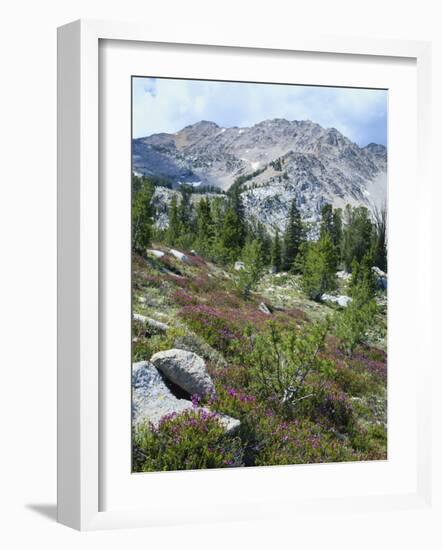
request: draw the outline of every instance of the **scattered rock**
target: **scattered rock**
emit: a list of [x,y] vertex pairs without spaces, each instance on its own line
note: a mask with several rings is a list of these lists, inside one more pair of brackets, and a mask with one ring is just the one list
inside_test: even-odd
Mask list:
[[192,408],[192,402],[184,399],[177,399],[168,388],[157,369],[149,361],[143,361],[134,364],[132,370],[132,418],[134,425],[144,422],[151,422],[153,426],[157,427],[161,419],[167,415],[180,413]]
[[352,301],[352,298],[348,296],[343,295],[339,295],[341,296],[338,296],[338,300],[337,302],[339,306],[343,307],[347,307],[349,303],[353,302]]
[[234,269],[237,271],[241,271],[241,270],[245,269],[245,265],[244,262],[240,261],[236,261],[234,265]]
[[338,271],[336,272],[336,276],[340,279],[346,281],[350,280],[352,275],[348,272],[344,270],[340,271]]
[[272,312],[268,306],[263,302],[261,302],[258,307],[259,311],[267,315],[271,315],[272,313]]
[[343,295],[335,296],[328,294],[324,294],[321,296],[321,300],[325,302],[336,303],[341,307],[347,307],[349,303],[351,303],[352,299],[351,297]]
[[158,330],[156,331],[164,332],[168,330],[170,326],[166,324],[151,318],[145,316],[140,314],[134,313],[133,315],[133,319],[137,321],[147,325],[153,329]]
[[189,259],[184,253],[174,249],[170,249],[170,253],[176,258],[184,263],[190,264],[191,263]]
[[168,379],[191,395],[196,394],[202,396],[207,395],[214,392],[214,384],[207,370],[205,362],[201,357],[192,352],[179,349],[171,349],[154,354],[151,358],[151,361],[164,375]]
[[381,269],[376,266],[372,266],[372,270],[376,277],[378,288],[381,290],[387,290],[387,274],[381,270]]
[[[179,399],[170,391],[156,367],[148,361],[142,361],[132,365],[132,419],[134,426],[141,423],[147,422],[152,424],[156,428],[159,424],[162,418],[167,415],[178,414],[188,410],[204,410],[210,413],[211,411],[206,408],[195,407],[191,401],[186,399]],[[215,413],[227,434],[232,434],[240,427],[240,421],[224,414]]]
[[216,413],[221,425],[224,427],[227,434],[232,434],[238,430],[241,424],[240,420],[234,418],[224,414],[218,413]]
[[159,250],[153,249],[148,249],[146,250],[147,254],[148,254],[157,258],[162,258],[165,254],[164,252]]

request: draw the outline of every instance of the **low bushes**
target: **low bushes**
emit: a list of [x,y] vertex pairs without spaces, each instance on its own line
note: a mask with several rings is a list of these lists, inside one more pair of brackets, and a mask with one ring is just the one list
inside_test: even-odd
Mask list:
[[[380,318],[368,279],[362,276],[351,286],[352,302],[346,309],[336,311],[331,321],[312,323],[308,316],[311,310],[293,308],[281,311],[274,307],[270,316],[258,310],[262,298],[251,291],[246,298],[236,291],[234,277],[224,271],[207,266],[198,260],[196,265],[183,265],[181,278],[165,273],[136,273],[139,290],[150,299],[143,311],[162,298],[172,327],[164,334],[149,334],[145,327],[134,322],[133,361],[147,360],[157,351],[175,347],[192,351],[204,358],[216,387],[216,394],[200,404],[213,411],[227,414],[242,421],[235,437],[227,437],[213,414],[194,411],[164,419],[158,427],[141,426],[134,435],[134,471],[145,471],[189,469],[379,459],[386,459],[386,352],[373,347],[371,332]],[[313,304],[325,314],[325,306]]]
[[315,373],[323,377],[329,376],[329,372],[334,366],[319,353],[324,349],[325,339],[327,332],[328,324],[309,325],[300,329],[295,324],[289,325],[282,330],[276,323],[270,323],[267,330],[255,335],[252,346],[252,350],[247,359],[251,370],[252,384],[253,389],[262,399],[274,401],[285,416],[293,415],[297,406],[302,400],[309,399],[312,395],[308,384],[310,375]]
[[335,317],[336,323],[335,331],[343,350],[351,357],[357,345],[364,342],[367,332],[373,323],[377,310],[377,306],[375,300],[369,296],[365,288],[361,287],[353,290],[352,294],[353,298],[344,311]]
[[164,417],[157,428],[147,425],[138,427],[134,432],[133,445],[133,469],[138,472],[199,469],[241,466],[243,453],[240,438],[228,436],[215,415],[204,410],[194,409],[181,414]]

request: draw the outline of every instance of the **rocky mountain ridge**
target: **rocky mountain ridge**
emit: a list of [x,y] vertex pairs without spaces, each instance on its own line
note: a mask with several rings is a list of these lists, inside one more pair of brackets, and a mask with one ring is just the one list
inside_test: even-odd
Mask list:
[[[248,128],[221,128],[215,122],[203,121],[186,127],[174,134],[157,134],[133,140],[133,170],[135,174],[161,177],[171,182],[176,190],[183,183],[194,185],[211,185],[227,191],[235,182],[240,187],[247,215],[254,216],[268,226],[283,229],[290,202],[295,198],[304,220],[317,221],[322,205],[329,203],[336,207],[343,207],[348,203],[355,205],[364,205],[370,208],[383,205],[386,200],[387,178],[387,150],[383,145],[371,143],[364,147],[360,147],[334,128],[325,128],[311,121],[290,121],[283,119],[264,120]],[[174,191],[157,188],[157,204],[164,200],[165,211]]]

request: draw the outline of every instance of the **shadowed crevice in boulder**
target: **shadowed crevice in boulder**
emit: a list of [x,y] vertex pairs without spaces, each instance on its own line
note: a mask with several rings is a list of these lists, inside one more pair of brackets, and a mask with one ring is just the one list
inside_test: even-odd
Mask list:
[[166,386],[174,396],[178,399],[185,399],[190,401],[192,396],[185,390],[170,380],[160,371],[159,372],[159,373],[164,382]]

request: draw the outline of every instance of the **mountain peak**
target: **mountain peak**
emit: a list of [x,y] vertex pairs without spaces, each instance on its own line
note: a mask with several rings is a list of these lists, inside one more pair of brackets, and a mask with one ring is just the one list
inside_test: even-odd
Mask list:
[[212,121],[202,120],[200,121],[195,123],[187,126],[181,130],[179,131],[181,132],[185,130],[191,129],[198,130],[206,128],[219,129],[219,125]]
[[374,153],[385,153],[386,151],[386,146],[384,146],[384,145],[372,142],[370,142],[370,143],[363,147],[362,149],[368,150]]
[[288,203],[295,198],[305,219],[316,220],[323,204],[330,203],[337,207],[344,207],[346,203],[370,205],[386,194],[387,155],[385,146],[373,143],[361,148],[335,128],[325,128],[310,120],[288,120],[284,118],[275,118],[262,121],[250,127],[221,127],[213,121],[202,120],[186,127],[174,134],[154,135],[133,141],[133,167],[137,173],[156,176],[168,180],[173,187],[178,188],[181,183],[201,184],[226,190],[237,181],[244,199],[246,210],[269,226],[284,223]]

